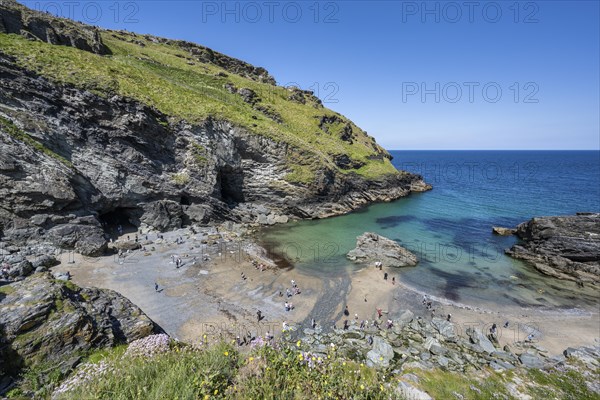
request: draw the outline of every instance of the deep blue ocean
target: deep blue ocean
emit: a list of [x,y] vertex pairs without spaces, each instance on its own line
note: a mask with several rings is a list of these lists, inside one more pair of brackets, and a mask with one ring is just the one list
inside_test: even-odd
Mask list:
[[263,241],[274,244],[274,250],[294,261],[296,268],[312,274],[335,274],[358,267],[347,261],[344,255],[356,245],[356,237],[366,231],[373,231],[397,241],[415,253],[420,259],[418,267],[398,269],[398,280],[418,291],[463,304],[482,306],[489,304],[521,307],[584,308],[597,305],[598,295],[592,288],[577,289],[575,284],[543,276],[531,267],[504,254],[504,250],[516,242],[516,237],[500,237],[492,233],[492,226],[513,227],[536,216],[564,215],[579,212],[600,212],[600,151],[392,151],[394,165],[399,169],[421,174],[434,190],[414,194],[391,203],[375,204],[347,215],[321,220],[298,222],[268,229],[263,234]]

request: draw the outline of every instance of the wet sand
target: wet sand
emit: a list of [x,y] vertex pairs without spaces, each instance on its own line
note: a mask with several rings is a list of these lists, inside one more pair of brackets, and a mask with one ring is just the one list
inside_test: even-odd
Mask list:
[[[423,295],[399,282],[392,284],[394,269],[388,269],[389,279],[383,280],[383,272],[370,266],[359,270],[341,270],[334,276],[315,276],[293,268],[270,268],[260,272],[251,262],[252,256],[247,253],[234,234],[224,232],[225,241],[218,246],[202,244],[208,235],[194,234],[187,229],[164,233],[164,240],[156,240],[156,234],[151,234],[150,240],[145,246],[147,251],[134,251],[120,260],[116,257],[88,258],[75,255],[75,263],[65,263],[53,268],[53,271],[70,271],[76,284],[112,289],[124,295],[137,305],[170,335],[181,340],[193,343],[224,338],[231,339],[249,333],[253,336],[269,333],[280,333],[283,321],[300,328],[309,326],[312,318],[327,330],[335,323],[339,328],[346,319],[373,320],[377,317],[377,308],[381,308],[384,314],[381,320],[392,319],[407,309],[424,318],[432,318],[431,314],[422,303]],[[566,347],[600,343],[600,320],[598,312],[588,311],[577,314],[561,310],[513,309],[486,309],[454,304],[444,299],[432,299],[436,315],[443,316],[450,314],[460,333],[470,326],[477,326],[487,333],[493,322],[497,324],[501,346],[524,340],[532,332],[535,340],[551,354],[561,353]],[[302,293],[287,299],[286,289],[291,289],[292,278],[298,285]],[[183,265],[179,268],[171,261],[174,254],[182,258]],[[290,311],[285,311],[284,304],[286,299],[296,307]],[[177,237],[183,237],[183,244],[174,243]],[[258,322],[257,313],[260,309],[264,317]],[[350,316],[343,315],[347,304]],[[159,292],[155,291],[154,282],[159,285]],[[509,328],[503,328],[505,321],[509,321]],[[203,260],[205,254],[211,259]],[[242,272],[248,278],[242,279]]]

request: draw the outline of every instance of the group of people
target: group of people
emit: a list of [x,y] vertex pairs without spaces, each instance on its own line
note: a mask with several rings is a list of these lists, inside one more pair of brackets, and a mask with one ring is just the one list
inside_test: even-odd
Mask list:
[[171,255],[171,263],[176,265],[176,267],[177,269],[181,267],[183,264],[183,260],[177,255]]
[[261,263],[254,259],[252,259],[251,262],[252,264],[255,268],[256,269],[262,272],[269,268],[263,263]]

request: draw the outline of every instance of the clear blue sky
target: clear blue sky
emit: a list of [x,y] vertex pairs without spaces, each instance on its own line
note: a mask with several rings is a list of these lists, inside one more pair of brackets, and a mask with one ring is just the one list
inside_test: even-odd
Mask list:
[[106,27],[193,41],[268,69],[282,86],[293,82],[304,88],[319,89],[318,94],[329,107],[349,117],[389,149],[600,149],[600,44],[599,1],[471,2],[399,1],[251,1],[233,2],[211,1],[63,1],[23,1],[27,6],[56,12],[59,5],[61,15]]

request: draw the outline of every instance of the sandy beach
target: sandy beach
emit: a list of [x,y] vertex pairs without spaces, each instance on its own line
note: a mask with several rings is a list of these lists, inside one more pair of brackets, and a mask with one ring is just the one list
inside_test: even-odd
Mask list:
[[[316,277],[295,268],[266,267],[262,270],[251,262],[255,257],[244,250],[242,243],[230,232],[221,233],[222,240],[210,246],[209,232],[194,233],[187,229],[162,234],[165,239],[157,239],[157,234],[140,235],[146,251],[138,250],[119,256],[88,258],[74,254],[68,264],[66,256],[53,271],[69,271],[74,282],[81,286],[94,286],[115,290],[130,299],[171,336],[183,341],[199,343],[205,340],[234,339],[238,336],[262,336],[268,333],[280,334],[284,322],[299,329],[309,327],[313,318],[324,328],[341,327],[346,319],[357,324],[364,320],[372,321],[377,318],[377,309],[381,308],[383,315],[380,321],[394,318],[407,309],[424,318],[431,318],[432,314],[423,304],[423,294],[408,287],[397,279],[394,285],[392,279],[397,271],[389,268],[389,280],[383,280],[383,272],[373,267],[344,271],[334,276]],[[477,326],[485,332],[496,322],[501,345],[510,345],[523,340],[533,333],[536,343],[553,355],[561,353],[566,347],[600,343],[600,320],[598,312],[567,313],[561,310],[503,309],[483,309],[466,305],[457,305],[443,299],[431,299],[436,316],[450,316],[460,334],[468,327]],[[285,289],[293,290],[291,280],[296,282],[301,293],[287,297]],[[293,304],[294,309],[286,311],[284,305],[286,301]],[[174,261],[178,257],[183,261],[179,269]],[[344,306],[348,306],[349,316],[344,315]],[[259,323],[257,315],[258,310],[263,315]],[[510,322],[507,328],[502,327],[506,321]]]

